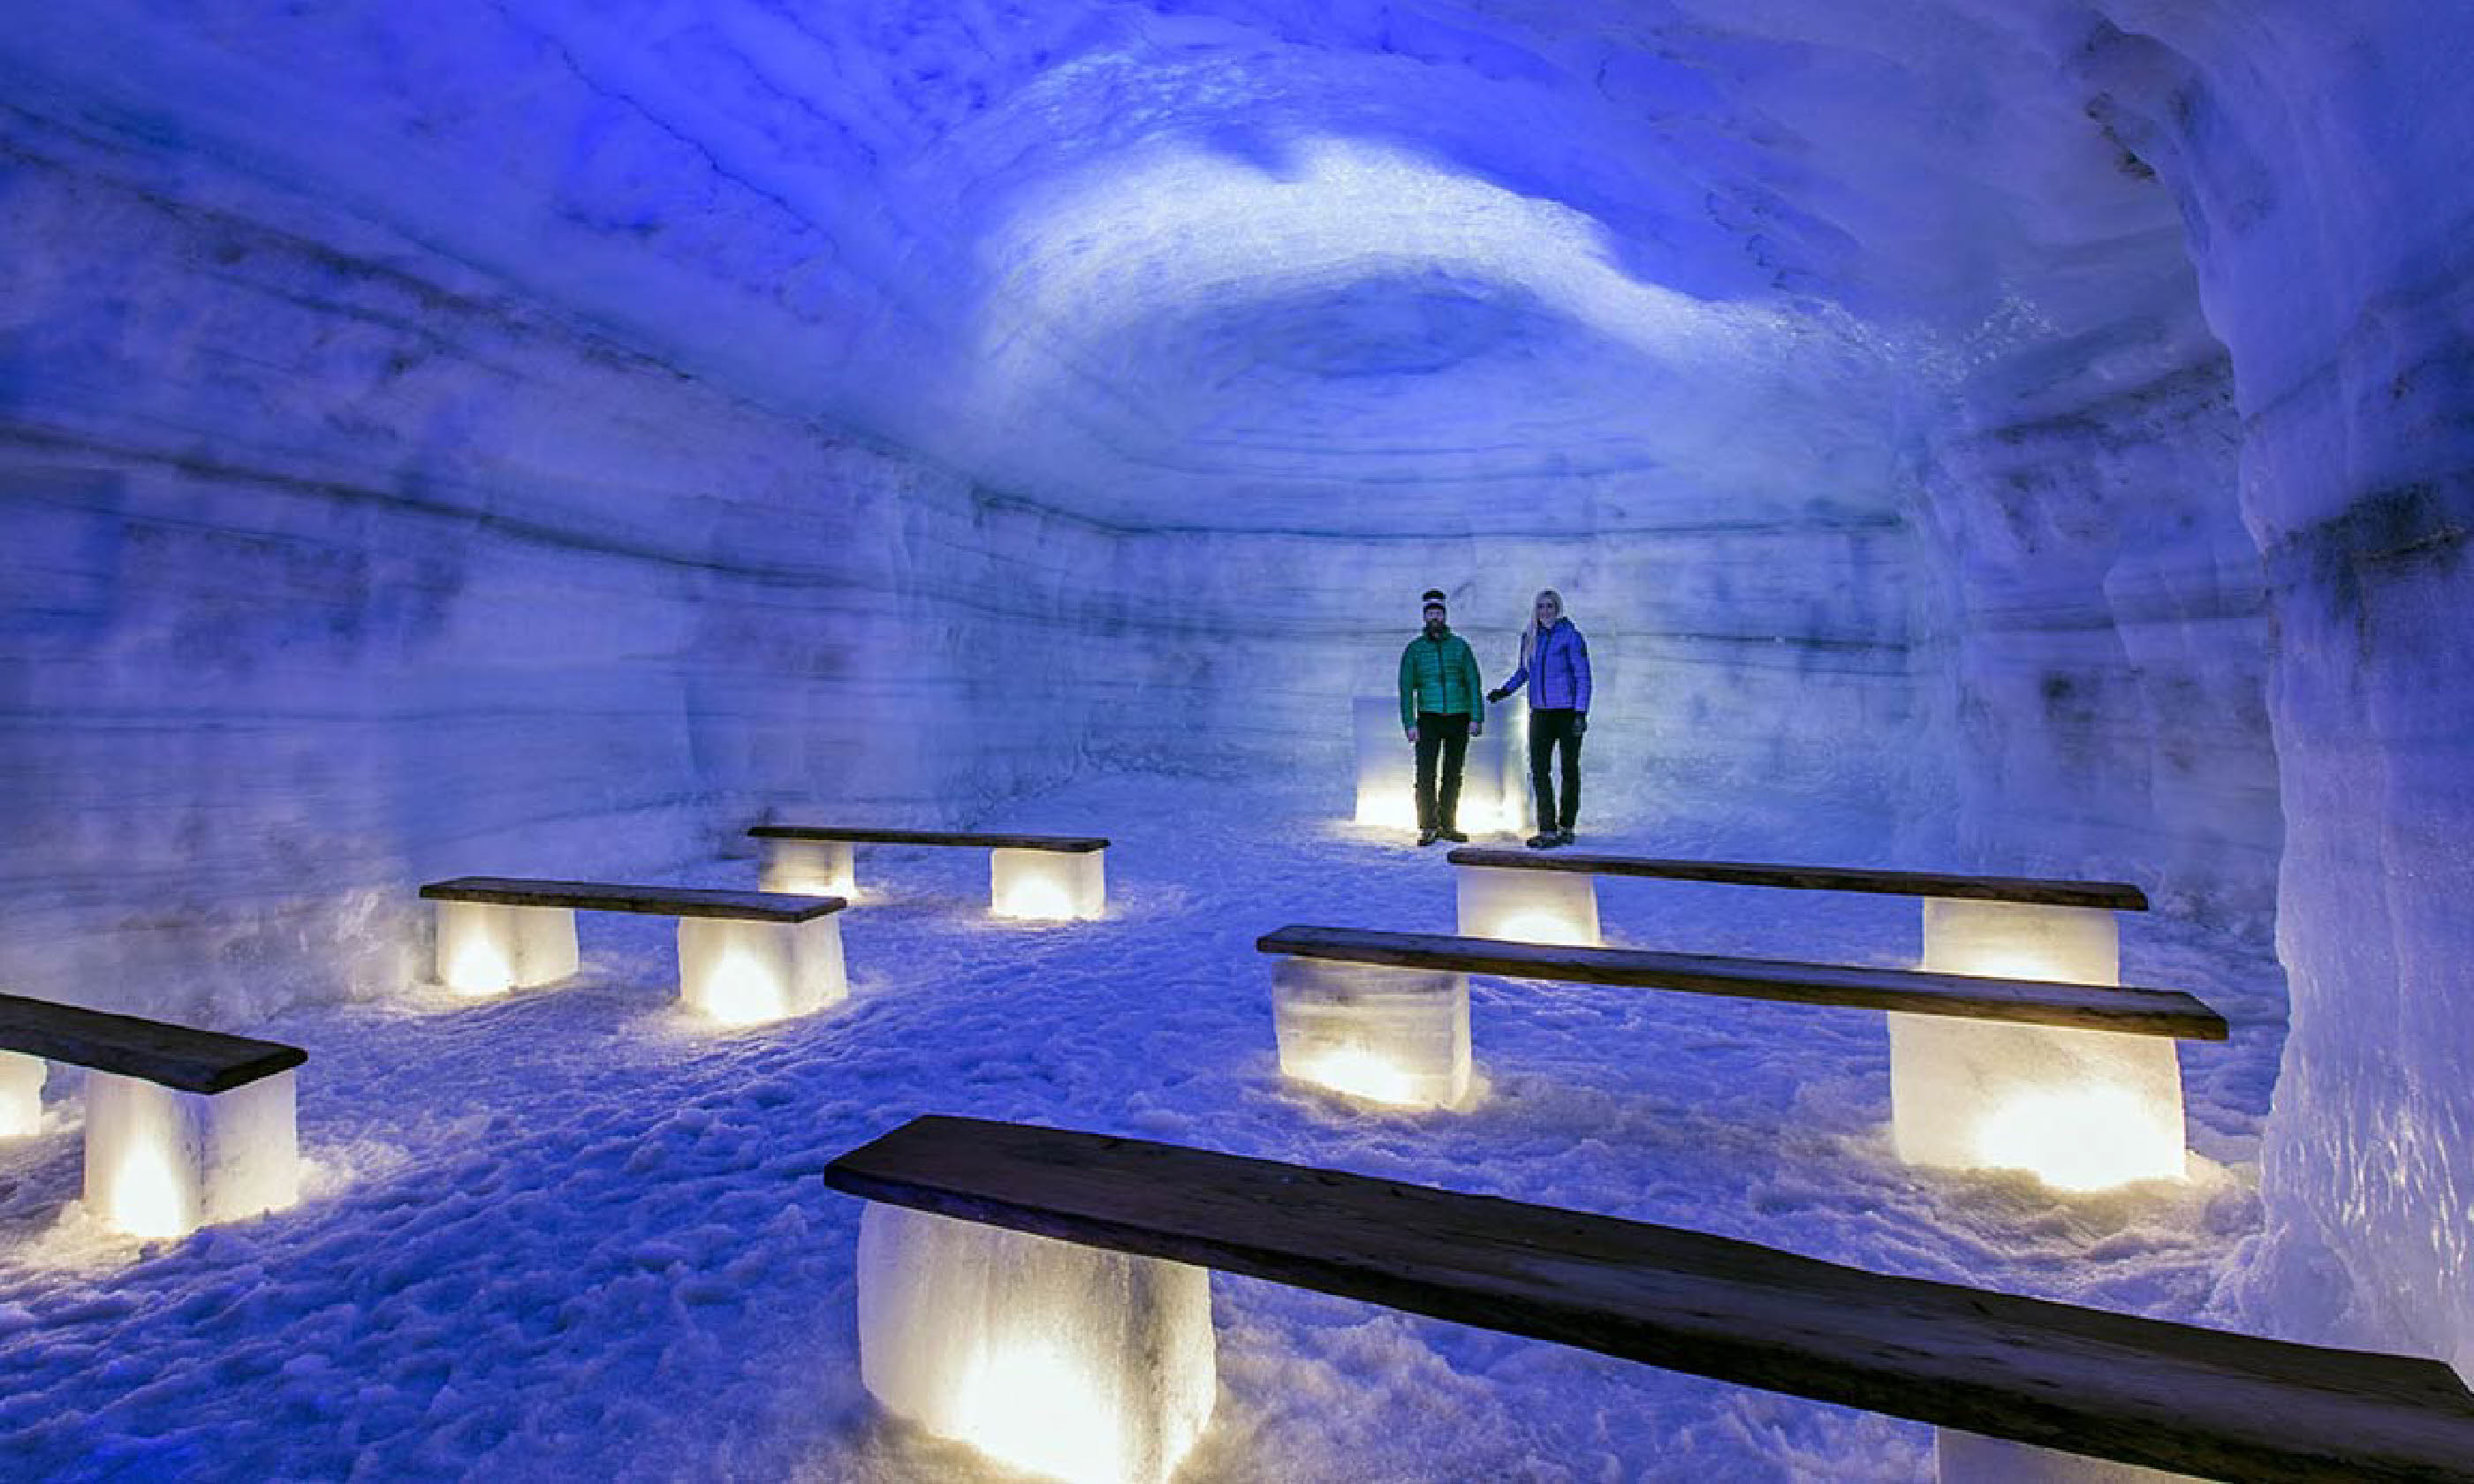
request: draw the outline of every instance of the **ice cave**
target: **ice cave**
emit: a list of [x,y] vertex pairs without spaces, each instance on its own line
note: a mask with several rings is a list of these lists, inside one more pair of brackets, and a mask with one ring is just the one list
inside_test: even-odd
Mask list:
[[[0,53],[0,1475],[30,1480],[491,1479],[1390,1481],[2118,1479],[2128,1454],[1991,1454],[1901,1403],[1733,1381],[1326,1290],[905,1214],[833,1186],[836,1160],[925,1113],[1087,1132],[1698,1233],[1857,1269],[2415,1363],[2474,1381],[2474,7],[2449,0],[91,0],[9,6]],[[1927,1078],[1915,1016],[1477,971],[1302,966],[1257,946],[1283,923],[1523,944],[1532,955],[1677,955],[2180,992],[2230,1030],[2145,1048],[2143,1112],[2077,1105],[2047,1120],[2146,1119],[2137,1167],[2080,1179],[1910,1122],[1915,1085],[1994,1077],[1977,1048]],[[1395,682],[1434,588],[1491,690],[1519,666],[1534,593],[1559,592],[1594,669],[1575,853],[2127,884],[2149,910],[2037,927],[2089,967],[2036,974],[1969,946],[2011,920],[1877,894],[1461,867],[1418,843]],[[1482,850],[1526,849],[1525,697],[1474,706],[1461,824]],[[1093,1386],[1165,1408],[1077,1452],[1078,1325],[1132,1356]],[[985,835],[988,849],[753,835],[806,826]],[[2029,1057],[2077,1075],[2105,1059],[2053,1041]]]

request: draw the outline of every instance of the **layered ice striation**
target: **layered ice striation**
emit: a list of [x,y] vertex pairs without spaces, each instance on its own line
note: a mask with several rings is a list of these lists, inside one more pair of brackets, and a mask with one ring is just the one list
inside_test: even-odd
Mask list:
[[[12,990],[238,1023],[291,1000],[389,994],[420,971],[413,883],[455,873],[656,874],[706,856],[768,809],[950,825],[1089,770],[1197,772],[1351,808],[1353,705],[1385,692],[1424,587],[1444,587],[1492,682],[1509,672],[1533,591],[1560,588],[1598,658],[1584,832],[1694,850],[2133,878],[2171,910],[2278,946],[2292,978],[2292,1037],[2262,1168],[2271,1233],[2244,1272],[2263,1322],[2468,1354],[2473,1022],[2456,990],[2474,934],[2468,742],[2468,146],[2474,110],[2452,72],[2474,22],[2452,7],[2144,0],[1643,0],[1631,4],[914,3],[842,9],[450,1],[411,11],[98,0],[19,15],[0,37],[1,785],[0,976]],[[2303,1274],[2351,1276],[2312,1314]]]

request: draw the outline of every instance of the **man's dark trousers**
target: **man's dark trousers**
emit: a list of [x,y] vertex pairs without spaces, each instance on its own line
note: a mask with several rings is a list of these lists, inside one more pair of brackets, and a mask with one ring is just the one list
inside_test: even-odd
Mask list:
[[[1419,712],[1416,750],[1416,792],[1418,822],[1420,831],[1454,830],[1471,719],[1468,714]],[[1437,771],[1439,752],[1442,775],[1439,785]]]
[[[1529,716],[1529,757],[1539,830],[1570,832],[1576,825],[1580,791],[1579,756],[1583,736],[1578,728],[1578,712],[1571,707],[1533,708]],[[1560,743],[1562,795],[1559,813],[1555,780],[1550,774],[1550,754]]]

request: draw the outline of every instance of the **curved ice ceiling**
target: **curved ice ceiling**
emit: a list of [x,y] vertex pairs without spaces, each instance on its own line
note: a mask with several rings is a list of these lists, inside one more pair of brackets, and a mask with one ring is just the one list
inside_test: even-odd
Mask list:
[[[421,8],[186,5],[177,19],[130,0],[31,16],[14,44],[27,57],[85,59],[85,95],[116,98],[141,128],[151,96],[177,84],[197,141],[280,184],[344,202],[701,375],[940,457],[985,482],[1116,524],[1382,531],[1596,530],[1732,518],[1828,517],[1897,506],[1908,412],[1992,325],[2066,323],[2093,297],[2120,323],[2144,283],[2181,262],[2168,206],[2057,79],[2070,26],[1994,0],[1862,6],[1654,0],[1276,6],[1246,0],[798,6],[744,0],[615,5],[457,0]],[[332,119],[313,133],[270,120]]]

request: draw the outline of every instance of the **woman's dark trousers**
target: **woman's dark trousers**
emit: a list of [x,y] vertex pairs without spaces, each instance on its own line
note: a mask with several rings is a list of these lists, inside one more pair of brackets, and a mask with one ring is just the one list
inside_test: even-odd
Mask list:
[[[1420,831],[1456,830],[1456,816],[1471,720],[1468,714],[1419,712],[1418,738],[1415,745],[1417,819]],[[1439,751],[1442,776],[1439,783],[1437,767]]]
[[[1532,708],[1529,718],[1529,757],[1539,830],[1570,832],[1576,825],[1580,795],[1579,755],[1583,737],[1578,729],[1579,713],[1571,707]],[[1554,779],[1550,775],[1550,754],[1561,745],[1561,812]]]

